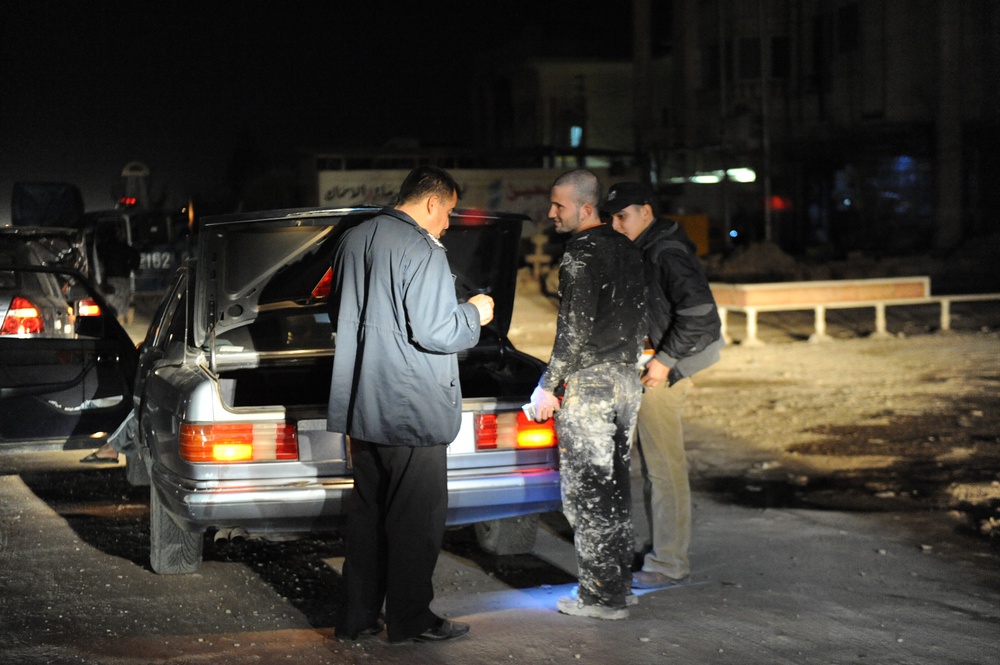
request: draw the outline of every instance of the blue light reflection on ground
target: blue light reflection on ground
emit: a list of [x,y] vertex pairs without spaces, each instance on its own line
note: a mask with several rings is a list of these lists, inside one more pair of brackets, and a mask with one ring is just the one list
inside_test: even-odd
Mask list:
[[[558,585],[546,585],[532,588],[474,594],[460,598],[456,596],[449,596],[449,615],[467,617],[501,611],[518,610],[538,610],[555,612],[558,599],[567,596],[575,596],[577,583]],[[688,586],[705,584],[708,582],[687,582],[687,583],[666,589],[634,589],[633,592],[640,597],[648,593],[666,591],[670,589],[680,589]]]

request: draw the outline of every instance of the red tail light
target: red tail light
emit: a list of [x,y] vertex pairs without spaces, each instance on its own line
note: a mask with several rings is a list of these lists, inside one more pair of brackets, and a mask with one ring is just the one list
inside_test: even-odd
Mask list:
[[332,283],[332,268],[328,268],[320,280],[311,292],[312,298],[325,298],[329,296]]
[[476,448],[478,451],[489,450],[543,448],[557,446],[558,440],[554,428],[554,423],[551,419],[543,423],[538,423],[527,418],[522,411],[506,413],[486,413],[478,414],[475,419]]
[[259,461],[298,460],[297,430],[293,423],[269,423],[182,424],[180,434],[180,453],[182,458],[192,462],[226,463]]
[[12,299],[11,305],[4,318],[0,333],[4,335],[35,334],[44,332],[44,324],[39,310],[31,301],[23,297],[17,296]]
[[99,305],[93,299],[81,299],[78,304],[78,315],[81,317],[97,317],[101,315],[101,310]]

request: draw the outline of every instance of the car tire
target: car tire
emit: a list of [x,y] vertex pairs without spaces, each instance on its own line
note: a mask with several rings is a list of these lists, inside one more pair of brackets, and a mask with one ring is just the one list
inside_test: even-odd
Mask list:
[[474,524],[478,543],[485,552],[495,555],[503,555],[526,554],[532,550],[536,537],[539,520],[539,514],[532,514],[517,517],[486,521]]
[[203,534],[199,532],[187,532],[180,528],[173,520],[167,512],[155,486],[150,492],[150,565],[157,574],[183,574],[194,573],[199,570],[203,555]]

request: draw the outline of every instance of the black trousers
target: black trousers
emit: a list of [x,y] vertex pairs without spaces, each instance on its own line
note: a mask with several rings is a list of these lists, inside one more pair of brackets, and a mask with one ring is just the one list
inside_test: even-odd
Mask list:
[[419,447],[382,445],[351,438],[351,453],[354,475],[354,489],[348,502],[344,577],[345,595],[336,630],[338,636],[353,637],[376,621],[384,602],[388,639],[394,641],[414,637],[431,627],[438,618],[429,608],[433,595],[432,576],[442,544],[447,508],[446,445]]

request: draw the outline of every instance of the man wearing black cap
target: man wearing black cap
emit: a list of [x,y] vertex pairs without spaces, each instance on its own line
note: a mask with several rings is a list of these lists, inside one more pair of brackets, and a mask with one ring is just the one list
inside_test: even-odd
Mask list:
[[614,229],[627,236],[642,250],[646,267],[648,340],[651,351],[641,378],[645,389],[639,412],[636,431],[644,481],[644,497],[651,540],[641,568],[633,574],[632,587],[645,589],[671,586],[686,578],[690,569],[688,556],[691,528],[691,508],[688,469],[683,440],[682,409],[691,383],[688,377],[716,362],[724,345],[721,335],[721,324],[714,298],[696,252],[696,247],[676,221],[657,218],[653,193],[639,182],[622,182],[611,187],[600,209],[602,214],[610,216]]

